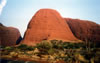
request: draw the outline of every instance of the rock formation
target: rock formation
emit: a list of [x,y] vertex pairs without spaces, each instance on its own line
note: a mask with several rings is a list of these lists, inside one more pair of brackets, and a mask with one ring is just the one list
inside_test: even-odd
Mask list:
[[73,33],[77,38],[83,40],[84,41],[88,40],[86,41],[96,42],[100,42],[100,28],[99,24],[97,24],[93,22],[85,20],[82,20],[76,19],[67,18],[65,19],[66,21]]
[[21,40],[22,38],[18,29],[11,27],[7,27],[3,25],[0,23],[0,45],[3,46],[12,46],[18,44]]
[[66,22],[60,15],[56,10],[48,9],[40,9],[35,15],[35,17],[34,15],[28,25],[26,32],[24,36],[24,40],[21,42],[28,45],[33,45],[42,41],[43,40],[53,40],[54,39],[68,41],[75,41],[79,39],[75,38],[70,29],[68,25],[66,25]]

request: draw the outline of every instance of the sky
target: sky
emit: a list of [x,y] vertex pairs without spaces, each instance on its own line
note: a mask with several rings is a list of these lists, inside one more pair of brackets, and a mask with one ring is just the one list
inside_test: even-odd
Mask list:
[[32,17],[39,9],[44,8],[49,8],[57,10],[61,15],[63,17],[77,19],[88,20],[98,23],[96,24],[100,24],[100,0],[0,0],[0,23],[4,24],[4,25],[9,27],[9,26],[13,27],[18,28],[22,36],[23,36],[25,31],[26,31],[27,27],[28,24]]

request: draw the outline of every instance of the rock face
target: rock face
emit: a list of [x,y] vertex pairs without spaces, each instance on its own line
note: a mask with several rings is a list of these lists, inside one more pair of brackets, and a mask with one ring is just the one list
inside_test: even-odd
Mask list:
[[67,18],[65,19],[70,28],[75,36],[79,39],[83,40],[84,41],[88,40],[89,41],[96,42],[100,42],[100,28],[99,24],[96,24],[96,23],[84,20],[74,19]]
[[24,40],[21,42],[28,45],[33,45],[42,41],[43,40],[51,40],[55,39],[59,40],[72,41],[79,40],[75,38],[70,29],[68,25],[66,25],[66,22],[60,15],[56,10],[48,9],[40,9],[31,20],[28,25],[28,27],[24,36]]
[[12,27],[8,27],[4,26],[0,23],[0,45],[5,46],[12,46],[18,44],[21,40],[22,38],[18,29]]

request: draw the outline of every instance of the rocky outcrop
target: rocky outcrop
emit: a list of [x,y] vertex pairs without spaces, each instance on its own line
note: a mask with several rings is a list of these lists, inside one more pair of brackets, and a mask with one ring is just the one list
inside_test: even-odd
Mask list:
[[43,40],[54,40],[52,39],[60,40],[71,41],[75,41],[79,39],[75,38],[70,29],[68,25],[67,26],[65,21],[56,10],[48,9],[40,9],[32,18],[28,25],[26,32],[24,36],[24,40],[21,42],[28,45],[33,45],[42,41]]
[[11,27],[7,27],[3,25],[0,23],[0,45],[3,46],[12,46],[18,44],[19,44],[19,43],[22,39],[22,38],[18,29]]
[[84,41],[88,40],[86,41],[96,42],[100,42],[100,25],[90,21],[85,20],[73,19],[69,18],[65,18],[66,21],[73,33],[77,38],[83,40]]

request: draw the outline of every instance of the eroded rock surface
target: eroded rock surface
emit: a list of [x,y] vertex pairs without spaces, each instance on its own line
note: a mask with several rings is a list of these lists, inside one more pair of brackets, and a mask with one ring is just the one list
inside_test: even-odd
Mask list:
[[77,38],[82,40],[85,41],[98,42],[100,42],[100,25],[90,21],[85,20],[73,19],[69,18],[65,18],[66,21],[73,33]]
[[22,39],[21,35],[20,34],[19,30],[13,27],[7,27],[3,25],[0,23],[0,45],[5,46],[12,46],[18,44],[19,44],[19,43]]
[[43,40],[54,40],[52,39],[60,40],[71,41],[75,41],[79,39],[75,38],[68,25],[66,25],[66,22],[60,15],[56,10],[48,9],[40,9],[32,18],[28,25],[26,32],[24,36],[24,39],[22,43],[26,44],[31,45],[41,42]]

